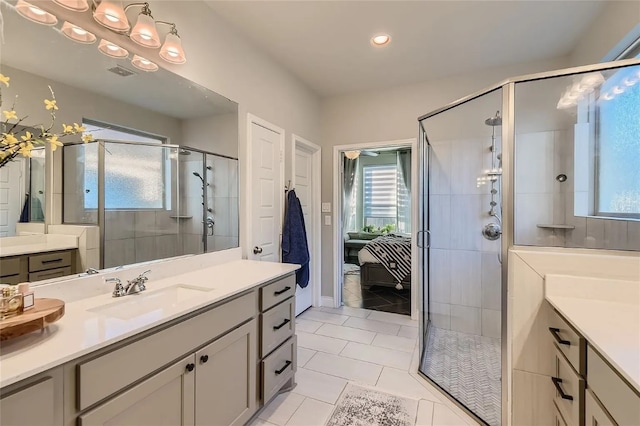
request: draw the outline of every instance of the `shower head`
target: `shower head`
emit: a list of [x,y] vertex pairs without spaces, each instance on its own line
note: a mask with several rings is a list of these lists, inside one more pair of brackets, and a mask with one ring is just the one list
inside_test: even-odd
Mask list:
[[180,154],[178,155],[188,156],[186,155],[191,155],[191,151],[185,150],[187,149],[180,148],[178,153]]
[[497,111],[495,116],[493,117],[488,118],[485,120],[485,124],[493,127],[502,125],[502,119],[500,115],[500,111]]
[[196,172],[191,173],[195,176],[200,178],[201,180],[202,178],[202,176],[197,172]]

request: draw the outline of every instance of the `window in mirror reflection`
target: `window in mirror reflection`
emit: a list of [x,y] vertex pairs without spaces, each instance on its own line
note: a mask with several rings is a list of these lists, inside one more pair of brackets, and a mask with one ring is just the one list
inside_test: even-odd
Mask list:
[[[170,199],[165,193],[165,175],[167,158],[165,152],[160,146],[165,142],[163,138],[135,130],[116,128],[111,125],[102,125],[93,121],[86,121],[82,123],[97,140],[104,141],[105,151],[105,209],[155,209],[170,208]],[[98,143],[86,146],[86,163],[84,177],[85,188],[97,188],[98,182],[97,158],[98,154]],[[98,192],[87,192],[85,198],[85,209],[96,209],[98,205]],[[156,144],[160,147],[146,145],[110,143],[109,141],[139,142]]]
[[597,167],[596,214],[600,216],[615,216],[640,218],[640,74],[640,67],[629,67],[617,71],[601,86],[597,108],[597,126],[596,135],[598,159]]

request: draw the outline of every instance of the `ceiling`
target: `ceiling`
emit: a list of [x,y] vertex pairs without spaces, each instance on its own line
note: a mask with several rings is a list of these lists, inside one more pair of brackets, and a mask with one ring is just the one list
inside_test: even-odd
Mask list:
[[[332,96],[357,91],[372,90],[424,81],[487,68],[568,55],[604,6],[605,0],[555,1],[350,1],[227,1],[205,0],[209,6],[321,96]],[[390,33],[393,41],[385,47],[372,47],[369,39],[378,32]]]

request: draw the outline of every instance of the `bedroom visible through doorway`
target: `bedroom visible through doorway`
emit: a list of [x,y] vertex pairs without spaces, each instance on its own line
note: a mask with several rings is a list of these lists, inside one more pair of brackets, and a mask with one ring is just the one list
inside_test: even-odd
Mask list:
[[411,196],[412,172],[412,145],[381,146],[340,152],[341,169],[340,196],[342,204],[341,231],[342,258],[336,260],[342,264],[341,285],[341,302],[346,306],[402,314],[410,316],[412,309],[411,272],[412,244],[411,240],[412,210]]

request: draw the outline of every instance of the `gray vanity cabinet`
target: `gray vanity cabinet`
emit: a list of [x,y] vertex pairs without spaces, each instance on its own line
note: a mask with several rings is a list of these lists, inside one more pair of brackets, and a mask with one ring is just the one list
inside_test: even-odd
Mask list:
[[196,352],[195,387],[196,391],[195,416],[195,424],[200,425],[242,425],[246,423],[256,410],[256,402],[255,393],[256,385],[257,333],[257,320],[255,319]]
[[63,421],[62,400],[62,368],[56,368],[27,380],[23,383],[0,392],[0,426],[48,426],[61,425]]
[[195,355],[192,354],[157,373],[148,379],[80,416],[79,417],[79,426],[116,425],[194,425],[194,412],[193,408],[195,399],[194,389],[195,375]]

